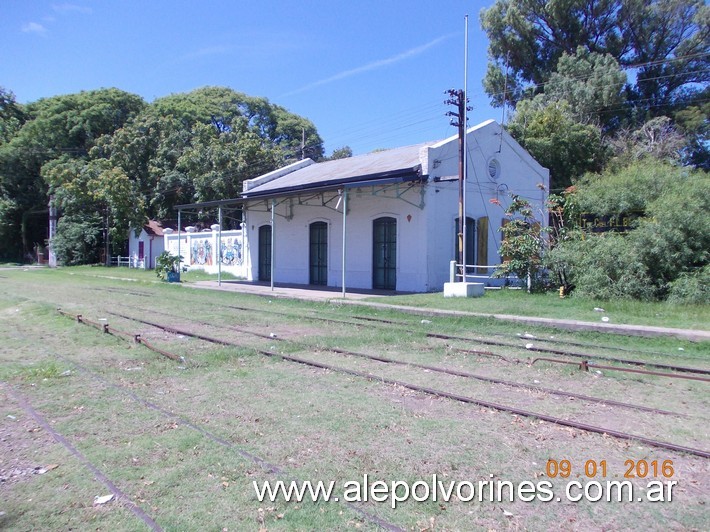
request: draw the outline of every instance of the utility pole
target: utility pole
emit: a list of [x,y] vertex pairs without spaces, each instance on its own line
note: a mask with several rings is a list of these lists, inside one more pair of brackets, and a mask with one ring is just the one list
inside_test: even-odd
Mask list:
[[455,105],[458,111],[450,111],[445,114],[452,117],[451,124],[458,128],[459,146],[459,185],[458,189],[459,193],[458,218],[458,261],[461,265],[462,282],[466,280],[465,275],[465,267],[464,240],[465,222],[464,201],[465,155],[464,142],[466,130],[465,124],[466,118],[466,111],[471,109],[466,108],[467,100],[465,91],[460,89],[451,89],[445,92],[451,97],[444,102],[448,105]]

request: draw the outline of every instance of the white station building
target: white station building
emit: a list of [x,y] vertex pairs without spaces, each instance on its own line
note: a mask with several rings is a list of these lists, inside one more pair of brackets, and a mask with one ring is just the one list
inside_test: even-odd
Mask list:
[[[457,258],[459,183],[459,141],[457,136],[448,139],[319,163],[306,159],[244,182],[242,197],[232,201],[241,205],[243,222],[240,237],[243,259],[238,271],[232,272],[249,280],[276,283],[337,287],[415,292],[441,291],[450,276],[450,262]],[[467,229],[466,260],[470,272],[488,284],[496,284],[489,276],[501,259],[498,253],[501,237],[500,229],[512,193],[528,199],[539,216],[540,225],[546,225],[547,216],[545,207],[549,185],[549,171],[538,163],[493,119],[468,129],[467,134],[465,208]],[[176,245],[166,242],[166,250]]]

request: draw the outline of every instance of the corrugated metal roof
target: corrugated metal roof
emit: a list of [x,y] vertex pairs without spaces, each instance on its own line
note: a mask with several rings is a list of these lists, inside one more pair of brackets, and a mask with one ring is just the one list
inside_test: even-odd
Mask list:
[[312,164],[299,169],[265,183],[248,188],[242,195],[247,198],[283,191],[305,190],[317,187],[377,179],[390,176],[421,173],[420,150],[435,143],[431,142],[387,150],[358,156]]

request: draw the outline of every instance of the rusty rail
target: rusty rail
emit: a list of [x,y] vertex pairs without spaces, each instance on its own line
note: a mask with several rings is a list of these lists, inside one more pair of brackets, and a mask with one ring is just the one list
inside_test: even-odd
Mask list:
[[580,370],[587,371],[590,369],[599,369],[632,373],[655,376],[699,381],[704,382],[710,382],[710,378],[691,375],[667,373],[658,372],[641,369],[625,368],[614,366],[602,365],[586,360],[579,362],[562,360],[543,357],[539,357],[532,360],[530,365],[534,365],[536,362],[541,361],[578,366]]
[[[584,401],[644,411],[664,415],[673,415],[681,417],[687,417],[685,414],[606,399],[553,389],[484,376],[464,371],[398,360],[378,355],[374,355],[356,352],[338,348],[329,347],[322,350],[333,352],[344,355],[362,358],[384,363],[400,365],[418,368],[449,375],[473,379],[491,383],[526,389],[558,396],[579,399]],[[320,349],[318,346],[263,334],[232,326],[225,326],[224,327],[271,340],[287,342],[296,346],[309,349]],[[124,318],[172,332],[173,328],[154,322],[117,313],[109,312],[109,314],[116,315]],[[209,326],[213,324],[193,320],[193,323]],[[575,362],[566,362],[575,365],[580,365]],[[500,355],[490,354],[494,356],[505,358]],[[473,351],[474,354],[482,354],[477,351]],[[555,359],[548,359],[555,362]]]
[[143,338],[138,334],[131,333],[112,327],[107,323],[102,323],[93,321],[86,318],[80,314],[71,314],[61,309],[56,309],[60,314],[75,319],[79,323],[92,326],[100,330],[104,333],[130,338],[134,343],[143,345],[150,350],[155,352],[169,359],[179,362],[185,362],[185,358],[157,347]]
[[[356,376],[364,379],[394,385],[435,396],[446,398],[460,402],[477,405],[526,417],[535,418],[559,425],[595,433],[609,435],[621,439],[639,442],[651,446],[694,455],[710,459],[710,451],[693,448],[668,442],[660,441],[645,437],[565,419],[501,404],[409,383],[395,379],[305,359],[290,355],[275,353],[256,348],[250,348],[259,354],[272,358],[276,358],[308,366],[344,374]],[[248,347],[233,342],[214,338],[182,329],[154,324],[153,326],[172,332],[200,339],[220,345],[228,345],[242,349]]]

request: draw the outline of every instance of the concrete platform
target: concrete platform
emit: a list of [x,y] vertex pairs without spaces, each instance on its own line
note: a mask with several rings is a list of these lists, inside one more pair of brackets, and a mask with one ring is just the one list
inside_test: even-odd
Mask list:
[[[342,301],[342,289],[338,287],[276,283],[272,291],[270,283],[245,281],[223,280],[220,285],[217,281],[201,281],[184,286],[246,293],[266,297],[289,298],[313,301],[329,301],[339,297]],[[367,298],[409,294],[411,292],[403,292],[376,290],[354,289],[346,289],[345,299],[357,301]]]

